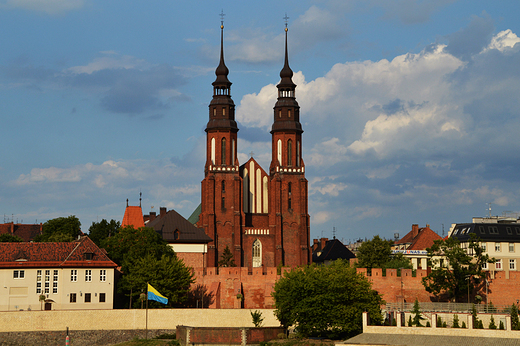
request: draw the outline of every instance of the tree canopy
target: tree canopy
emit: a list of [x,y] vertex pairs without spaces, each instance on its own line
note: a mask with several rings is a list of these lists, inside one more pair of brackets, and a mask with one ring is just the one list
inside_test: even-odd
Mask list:
[[324,266],[311,265],[285,272],[275,285],[273,295],[275,302],[275,315],[284,327],[296,326],[298,333],[305,337],[310,337],[314,336],[334,338],[351,336],[362,332],[362,313],[368,310],[372,323],[377,324],[383,322],[380,307],[383,302],[381,296],[371,288],[371,283],[361,274],[356,273],[356,269],[349,266],[347,262],[338,260]]
[[393,241],[389,240],[385,240],[376,235],[372,240],[366,241],[361,244],[356,255],[357,259],[356,267],[369,269],[376,268],[388,268],[401,269],[399,268],[411,269],[412,267],[410,260],[400,253],[396,254],[392,254],[392,249]]
[[42,234],[35,237],[33,241],[40,242],[68,242],[76,240],[81,233],[81,224],[79,220],[76,216],[72,215],[68,217],[60,217],[53,219],[49,220],[43,224],[42,229]]
[[427,249],[430,263],[432,267],[430,274],[423,278],[422,282],[426,290],[435,295],[440,299],[445,298],[458,301],[467,296],[468,292],[472,292],[474,288],[482,284],[485,277],[485,273],[482,268],[485,263],[492,263],[496,260],[483,252],[484,251],[475,235],[472,234],[468,244],[467,248],[462,248],[458,239],[453,237],[443,240],[438,240],[434,241],[434,245]]
[[[105,240],[105,247],[110,258],[122,266],[123,275],[118,284],[118,292],[132,297],[134,304],[139,304],[137,299],[142,292],[146,292],[146,283],[148,282],[162,294],[166,296],[169,300],[168,306],[174,306],[186,300],[188,291],[193,279],[192,273],[176,255],[172,248],[161,237],[153,228],[143,227],[136,229],[129,227],[120,228],[118,233]],[[159,307],[165,307],[161,304],[150,303]]]
[[89,238],[97,245],[104,248],[104,241],[108,238],[115,235],[118,231],[120,227],[120,222],[113,219],[109,222],[103,218],[100,222],[93,222],[89,229]]
[[9,234],[10,233],[6,233],[4,234],[0,234],[0,242],[23,242],[23,239],[15,235]]

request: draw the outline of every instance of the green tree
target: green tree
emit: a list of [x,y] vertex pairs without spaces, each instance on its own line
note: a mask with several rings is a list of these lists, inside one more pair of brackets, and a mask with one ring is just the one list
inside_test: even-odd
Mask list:
[[496,260],[491,258],[485,253],[476,237],[472,234],[467,250],[462,248],[458,239],[451,237],[445,240],[436,240],[432,246],[427,249],[429,260],[432,264],[432,269],[430,273],[422,279],[422,283],[427,291],[439,297],[445,295],[450,300],[460,300],[465,297],[468,291],[468,284],[470,293],[476,286],[481,284],[485,274],[482,268],[484,263],[491,263]]
[[361,268],[366,268],[370,270],[374,268],[412,269],[413,267],[410,260],[401,253],[393,254],[391,248],[394,242],[390,240],[385,240],[376,235],[373,239],[362,243],[358,250],[356,267]]
[[103,218],[100,222],[93,222],[89,229],[89,238],[97,245],[104,248],[104,241],[108,238],[117,234],[120,227],[120,222],[113,219],[109,222]]
[[[194,282],[193,275],[190,269],[184,265],[183,261],[177,258],[176,254],[163,254],[159,259],[153,253],[148,253],[127,266],[127,271],[122,277],[119,283],[119,290],[127,292],[132,291],[133,297],[138,298],[141,292],[146,292],[147,288],[147,283],[149,283],[163,295],[169,299],[167,307],[178,306],[186,300],[190,289],[190,285]],[[157,302],[149,301],[150,307],[165,307],[165,305]],[[139,306],[139,299],[132,299]]]
[[68,217],[60,217],[53,219],[49,220],[43,224],[42,229],[42,234],[35,237],[34,242],[67,242],[74,241],[81,233],[81,224],[79,220],[76,216],[72,215]]
[[382,318],[380,307],[383,302],[380,295],[371,288],[371,284],[364,275],[359,274],[344,261],[338,260],[328,265],[322,266],[311,265],[295,269],[284,273],[282,277],[275,284],[273,294],[275,302],[275,314],[280,322],[284,327],[297,326],[298,333],[304,337],[315,336],[334,338],[354,335],[362,332],[362,311],[368,311],[372,324],[381,324]]
[[412,321],[413,325],[417,326],[418,327],[422,327],[421,323],[421,319],[422,320],[426,319],[423,317],[422,316],[419,303],[417,298],[416,298],[412,309],[411,312],[413,315],[413,319]]
[[221,260],[219,261],[218,262],[218,266],[221,267],[236,267],[236,266],[233,255],[231,252],[231,251],[227,245],[221,256]]
[[459,319],[457,314],[455,314],[453,318],[453,323],[452,328],[460,328],[459,323]]
[[10,233],[5,233],[0,235],[0,242],[23,242],[23,239],[15,235],[9,234]]
[[490,322],[488,328],[491,329],[497,329],[497,324],[496,326],[495,321],[493,315],[491,315]]
[[264,319],[262,316],[262,315],[261,311],[257,310],[253,311],[255,312],[251,311],[250,313],[252,317],[252,321],[255,327],[261,327],[262,323]]
[[510,309],[511,322],[511,326],[512,330],[519,330],[520,328],[519,318],[518,313],[518,307],[514,304],[513,303]]

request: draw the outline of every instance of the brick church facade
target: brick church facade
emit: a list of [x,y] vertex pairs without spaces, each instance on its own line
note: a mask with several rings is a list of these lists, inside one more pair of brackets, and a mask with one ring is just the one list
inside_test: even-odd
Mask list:
[[289,66],[287,46],[287,27],[285,31],[285,58],[284,65],[280,73],[281,80],[278,86],[278,98],[274,108],[274,117],[271,129],[272,143],[272,157],[269,170],[265,171],[252,157],[241,166],[237,156],[238,128],[235,118],[235,106],[231,96],[231,83],[228,79],[229,71],[224,62],[223,25],[221,31],[220,62],[216,70],[216,79],[213,83],[213,97],[209,105],[209,120],[205,129],[207,136],[205,176],[201,184],[201,212],[197,223],[212,240],[208,245],[207,256],[207,267],[217,267],[226,246],[231,251],[235,263],[238,267],[259,268],[275,267],[281,265],[292,267],[311,263],[309,218],[308,209],[308,183],[305,177],[305,167],[302,157],[302,127],[299,120],[300,110],[295,97],[295,85],[292,80],[293,72]]

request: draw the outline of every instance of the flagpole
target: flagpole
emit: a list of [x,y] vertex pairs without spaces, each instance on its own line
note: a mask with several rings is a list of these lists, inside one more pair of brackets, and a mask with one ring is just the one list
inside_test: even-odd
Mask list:
[[146,326],[145,339],[147,339],[148,331],[148,283],[147,281],[146,294]]

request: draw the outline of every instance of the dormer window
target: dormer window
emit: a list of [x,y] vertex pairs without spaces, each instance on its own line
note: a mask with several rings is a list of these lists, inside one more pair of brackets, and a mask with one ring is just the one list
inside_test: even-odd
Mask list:
[[174,240],[178,240],[180,235],[179,229],[178,231],[177,228],[174,232]]
[[95,254],[91,253],[84,253],[84,259],[87,260],[91,260],[93,259],[93,255]]

